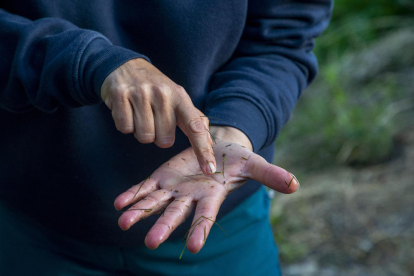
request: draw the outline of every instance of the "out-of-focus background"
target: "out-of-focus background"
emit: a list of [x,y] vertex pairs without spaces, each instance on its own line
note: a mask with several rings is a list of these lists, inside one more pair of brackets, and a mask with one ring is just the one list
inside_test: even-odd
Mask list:
[[301,98],[290,120],[278,139],[274,163],[294,173],[301,182],[301,190],[293,195],[275,195],[271,208],[271,220],[275,238],[279,246],[282,269],[285,276],[302,275],[414,275],[414,0],[377,0],[336,0],[331,24],[324,34],[316,40],[315,54],[319,57],[320,75]]

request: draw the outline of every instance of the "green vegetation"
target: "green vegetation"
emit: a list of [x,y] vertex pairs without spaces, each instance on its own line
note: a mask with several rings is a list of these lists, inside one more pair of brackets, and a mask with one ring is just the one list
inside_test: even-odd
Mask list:
[[[331,165],[364,165],[382,162],[391,156],[393,148],[393,135],[402,126],[395,123],[395,116],[409,107],[401,107],[410,95],[404,90],[398,78],[399,71],[405,67],[411,68],[414,60],[414,50],[404,48],[405,37],[399,45],[393,46],[385,38],[401,30],[414,27],[414,2],[380,0],[374,3],[366,0],[354,1],[337,0],[335,4],[334,13],[330,27],[326,31],[316,42],[315,53],[318,57],[320,65],[319,76],[302,97],[297,106],[288,125],[283,129],[277,144],[277,153],[275,159],[278,164],[300,175],[306,171],[324,168]],[[401,50],[406,52],[401,58]],[[388,39],[392,42],[396,39]]]
[[[414,75],[414,2],[407,0],[394,1],[382,0],[373,2],[366,0],[336,0],[331,24],[324,34],[316,40],[315,53],[319,59],[320,71],[318,77],[300,99],[291,119],[278,138],[274,163],[294,173],[306,187],[306,173],[329,169],[335,166],[365,166],[382,162],[391,158],[395,147],[395,134],[412,122],[414,103],[412,80]],[[304,230],[303,216],[288,215],[285,211],[276,212],[272,211],[271,219],[282,262],[287,263],[296,261],[309,254],[308,244],[297,238]],[[287,204],[297,215],[309,209],[311,202],[304,204],[298,199],[293,206]],[[279,205],[286,200],[280,196]],[[312,192],[308,186],[307,193]],[[308,224],[315,225],[315,221]]]
[[362,48],[367,46],[387,33],[401,27],[412,27],[413,22],[412,17],[414,9],[414,3],[410,0],[391,1],[389,0],[381,0],[373,2],[368,0],[336,0],[334,6],[334,11],[330,25],[323,35],[317,39],[317,43],[314,51],[319,61],[322,66],[339,58],[345,53],[351,51],[358,51]]

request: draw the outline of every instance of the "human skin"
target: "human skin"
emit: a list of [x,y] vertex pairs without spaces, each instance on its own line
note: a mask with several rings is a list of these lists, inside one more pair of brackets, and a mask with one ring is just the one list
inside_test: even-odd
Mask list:
[[[273,189],[283,193],[293,193],[300,187],[295,177],[284,169],[270,164],[258,155],[252,152],[252,144],[246,135],[238,129],[224,126],[212,126],[208,132],[208,119],[193,104],[185,90],[176,84],[144,59],[138,58],[129,61],[118,68],[105,79],[101,89],[101,96],[105,103],[112,111],[112,115],[118,130],[125,134],[132,133],[142,143],[154,143],[163,149],[173,145],[175,138],[175,129],[178,125],[188,137],[192,146],[175,156],[155,170],[149,178],[135,185],[117,197],[114,204],[115,208],[119,210],[131,205],[119,218],[119,225],[123,230],[127,230],[140,220],[164,210],[164,215],[160,217],[147,234],[145,241],[148,248],[155,249],[191,214],[192,210],[196,208],[193,222],[200,222],[195,229],[188,241],[187,247],[190,252],[197,253],[203,246],[222,203],[228,194],[238,188],[250,179],[254,179]],[[210,134],[214,137],[217,144],[213,144]],[[217,168],[220,173],[215,173]]]
[[175,132],[176,126],[180,127],[189,139],[202,172],[207,175],[214,173],[217,168],[212,148],[212,141],[208,132],[208,120],[194,106],[188,94],[183,88],[172,81],[155,67],[144,59],[138,58],[127,62],[112,72],[104,81],[101,88],[101,97],[111,111],[117,129],[124,134],[133,133],[140,143],[153,143],[162,148],[171,147],[175,140]]
[[[203,246],[208,235],[222,203],[228,194],[238,188],[250,179],[255,179],[270,188],[282,193],[290,194],[298,190],[300,184],[295,177],[284,169],[268,163],[265,159],[251,151],[252,147],[250,141],[244,133],[232,127],[212,126],[210,130],[217,143],[213,145],[214,154],[216,159],[218,173],[207,175],[203,174],[198,165],[196,155],[191,147],[175,156],[155,170],[149,178],[135,185],[117,197],[114,204],[117,210],[130,206],[120,217],[118,222],[121,229],[127,230],[140,220],[164,211],[146,236],[145,243],[148,248],[155,249],[191,214],[192,210],[196,208],[192,223],[197,221],[197,225],[188,241],[187,248],[190,252],[195,253],[199,252]],[[224,175],[223,172],[223,154],[224,156]]]

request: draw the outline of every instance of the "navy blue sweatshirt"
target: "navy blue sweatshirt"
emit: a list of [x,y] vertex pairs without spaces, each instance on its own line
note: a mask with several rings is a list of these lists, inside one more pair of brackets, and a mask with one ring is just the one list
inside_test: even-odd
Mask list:
[[[170,158],[189,146],[188,140],[179,129],[174,147],[162,150],[154,145],[142,145],[131,135],[124,135],[117,131],[109,110],[100,99],[100,88],[107,75],[128,60],[139,57],[145,58],[176,83],[184,87],[195,105],[207,115],[221,120],[211,120],[211,124],[231,126],[242,130],[252,142],[255,151],[271,161],[276,137],[287,120],[300,94],[317,73],[317,63],[312,51],[314,40],[327,26],[333,5],[329,0],[292,1],[282,0],[189,0],[150,0],[71,0],[2,0],[0,7],[0,203],[21,216],[48,229],[79,240],[105,245],[132,246],[143,245],[144,237],[158,216],[139,223],[126,232],[121,231],[116,223],[120,213],[112,207],[115,197],[144,178]],[[250,181],[227,198],[221,208],[218,218],[222,217],[261,186],[258,182]],[[182,237],[190,224],[189,220],[175,230],[171,238]]]

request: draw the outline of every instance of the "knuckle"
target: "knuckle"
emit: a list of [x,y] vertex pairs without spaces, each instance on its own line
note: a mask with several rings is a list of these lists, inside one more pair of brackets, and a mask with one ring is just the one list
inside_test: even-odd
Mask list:
[[127,90],[125,86],[119,85],[115,87],[112,87],[111,89],[111,93],[114,98],[115,99],[119,99],[124,98],[127,94]]
[[[167,230],[171,232],[172,232],[175,226],[174,227],[174,223],[169,223],[165,221],[161,221],[156,223],[159,225],[161,225],[169,229]],[[164,211],[167,212],[167,211],[168,210]]]
[[180,85],[176,85],[176,90],[179,94],[183,94],[187,95],[187,93],[185,89],[181,86]]
[[169,140],[163,138],[161,139],[157,139],[155,142],[156,145],[161,148],[167,148],[171,147],[174,143],[174,140],[169,139]]
[[202,119],[203,118],[192,118],[188,123],[188,127],[190,131],[194,134],[201,134],[205,132],[206,132],[206,127]]
[[124,134],[129,134],[134,132],[134,128],[133,127],[123,126],[117,126],[117,130]]
[[174,99],[177,105],[187,105],[191,104],[191,100],[187,92],[186,91],[182,86],[176,85],[174,91]]
[[149,195],[147,196],[143,199],[150,201],[154,203],[158,203],[158,201],[155,196]]
[[149,85],[145,84],[140,84],[142,85],[138,89],[133,92],[131,98],[135,101],[140,103],[144,102],[149,101],[151,93],[151,89]]
[[184,215],[184,213],[182,209],[176,206],[172,205],[171,207],[171,205],[166,209],[166,213],[167,211],[178,215]]
[[145,144],[149,144],[154,142],[154,140],[146,137],[144,138],[140,137],[138,138],[137,138],[140,143]]
[[212,155],[213,153],[212,149],[210,148],[202,148],[201,152],[203,156],[205,156]]
[[154,134],[134,134],[135,138],[141,143],[145,144],[152,143],[154,142],[155,136]]
[[171,97],[171,90],[165,83],[154,88],[153,93],[155,99],[159,102],[163,104],[168,103]]
[[164,82],[161,82],[160,84],[159,82],[155,88],[155,89],[157,93],[163,96],[169,96],[171,93],[171,89],[170,85]]
[[211,209],[212,208],[205,207],[201,207],[197,209],[197,213],[200,214],[201,214],[206,217],[212,217],[212,213],[213,213]]

